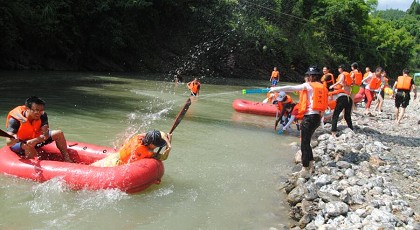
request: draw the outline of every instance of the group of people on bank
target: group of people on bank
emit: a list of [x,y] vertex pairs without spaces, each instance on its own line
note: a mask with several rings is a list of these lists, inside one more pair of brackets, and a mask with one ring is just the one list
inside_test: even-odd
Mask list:
[[[305,73],[305,83],[293,86],[272,86],[268,94],[278,93],[278,95],[275,101],[281,111],[279,119],[282,119],[283,129],[287,129],[293,120],[297,119],[301,120],[299,127],[300,131],[301,141],[302,163],[303,167],[299,174],[307,178],[314,169],[312,149],[310,145],[311,138],[316,129],[320,126],[322,117],[327,109],[333,110],[331,132],[334,137],[337,131],[337,123],[340,115],[344,110],[344,118],[349,128],[353,130],[353,126],[351,118],[352,111],[356,109],[354,98],[366,98],[365,115],[371,115],[369,110],[372,102],[375,95],[384,98],[383,92],[387,82],[385,72],[382,67],[377,67],[374,73],[369,71],[363,75],[356,62],[351,65],[352,71],[346,72],[344,64],[338,67],[339,76],[335,79],[328,67],[323,67],[322,74],[318,66],[310,66]],[[413,80],[409,75],[409,71],[405,69],[402,76],[399,76],[392,89],[395,100],[395,122],[400,123],[410,99],[410,92],[414,91],[414,100],[417,96],[417,91]],[[299,103],[294,103],[291,97],[284,92],[295,92],[300,91]],[[361,91],[365,96],[358,95]],[[379,105],[379,111],[381,111],[381,105]],[[277,119],[276,126],[279,121]]]

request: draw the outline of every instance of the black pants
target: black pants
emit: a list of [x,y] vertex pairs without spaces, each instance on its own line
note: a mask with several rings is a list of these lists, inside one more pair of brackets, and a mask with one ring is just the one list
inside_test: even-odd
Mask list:
[[333,132],[337,132],[337,124],[340,112],[341,113],[344,109],[344,117],[346,121],[348,127],[353,130],[352,122],[351,117],[351,113],[353,102],[353,101],[349,96],[345,95],[338,97],[336,101],[336,107],[334,110],[332,118],[332,126],[331,131]]
[[305,115],[300,125],[301,129],[301,148],[302,156],[301,160],[302,160],[303,167],[308,167],[310,161],[313,161],[313,153],[310,144],[312,136],[315,131],[319,126],[320,125],[321,117],[319,114],[313,114],[309,115]]

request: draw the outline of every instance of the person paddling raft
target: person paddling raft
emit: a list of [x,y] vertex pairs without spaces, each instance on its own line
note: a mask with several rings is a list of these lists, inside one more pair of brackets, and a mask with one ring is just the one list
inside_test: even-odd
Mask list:
[[68,153],[66,140],[64,134],[61,130],[50,130],[47,113],[45,113],[45,101],[38,97],[34,96],[26,98],[25,105],[18,106],[8,113],[6,120],[7,133],[16,138],[7,138],[6,141],[7,146],[10,146],[11,150],[20,156],[29,159],[36,157],[38,153],[36,149],[55,141],[57,147],[60,151],[63,157],[63,160],[67,162],[73,162]]
[[201,85],[197,78],[194,78],[194,80],[188,83],[187,82],[187,87],[191,92],[191,96],[199,96],[199,93]]
[[301,132],[301,149],[302,155],[301,160],[303,165],[302,170],[298,173],[300,177],[306,178],[310,177],[310,175],[314,170],[314,159],[312,149],[310,144],[312,136],[315,131],[320,125],[322,114],[328,107],[328,91],[320,81],[320,78],[322,74],[317,66],[310,66],[305,74],[308,78],[308,82],[299,85],[293,86],[272,87],[269,92],[275,92],[282,91],[289,92],[300,91],[299,112],[304,115],[300,126]]
[[[146,133],[138,134],[134,136],[121,147],[116,153],[112,153],[105,158],[95,162],[91,164],[92,166],[103,167],[112,167],[126,164],[146,158],[152,158],[163,161],[167,159],[171,150],[171,146],[172,134],[171,134],[156,130],[153,130]],[[163,147],[166,146],[166,148],[162,154],[158,154],[154,152],[154,149]]]

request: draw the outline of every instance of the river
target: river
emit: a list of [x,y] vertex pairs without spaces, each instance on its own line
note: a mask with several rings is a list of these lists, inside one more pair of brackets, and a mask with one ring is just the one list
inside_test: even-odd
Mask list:
[[[231,104],[234,99],[241,98],[260,101],[265,98],[263,94],[241,95],[241,89],[262,86],[269,82],[225,79],[201,79],[202,89],[199,97],[193,98],[191,107],[173,135],[173,148],[169,157],[165,162],[165,172],[161,184],[152,186],[143,192],[129,195],[116,190],[92,191],[71,191],[59,180],[52,180],[41,184],[0,174],[0,195],[3,201],[0,207],[0,229],[215,229],[267,229],[288,224],[288,208],[284,193],[278,190],[281,181],[292,169],[294,152],[289,148],[289,142],[298,141],[297,135],[278,135],[273,130],[274,118],[237,113],[233,110]],[[45,101],[51,129],[62,129],[68,141],[79,141],[108,146],[118,146],[131,134],[152,129],[169,130],[175,117],[189,95],[185,84],[176,85],[166,76],[157,76],[133,74],[52,72],[1,72],[0,119],[4,121],[8,111],[18,105],[22,105],[27,97],[34,95],[42,97]]]

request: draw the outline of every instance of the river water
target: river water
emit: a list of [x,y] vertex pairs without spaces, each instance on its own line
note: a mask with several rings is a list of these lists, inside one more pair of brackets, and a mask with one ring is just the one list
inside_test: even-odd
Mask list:
[[[152,186],[143,192],[129,195],[116,190],[92,191],[71,191],[59,180],[52,180],[41,184],[0,174],[0,194],[2,201],[0,208],[0,229],[214,229],[267,229],[288,224],[288,208],[284,193],[278,190],[281,180],[291,171],[294,153],[288,143],[299,140],[296,135],[278,135],[273,130],[274,118],[237,113],[231,108],[232,101],[237,98],[262,101],[264,94],[242,95],[240,89],[261,86],[269,82],[220,79],[202,79],[201,96],[192,99],[192,105],[173,135],[173,148],[169,157],[165,162],[165,173],[161,184]],[[163,77],[132,74],[107,74],[61,72],[32,72],[1,72],[0,120],[4,121],[8,111],[17,105],[21,105],[28,96],[37,95],[45,100],[51,129],[62,129],[69,140],[108,146],[118,146],[131,134],[152,129],[169,130],[177,114],[189,95],[185,84],[176,85]]]

